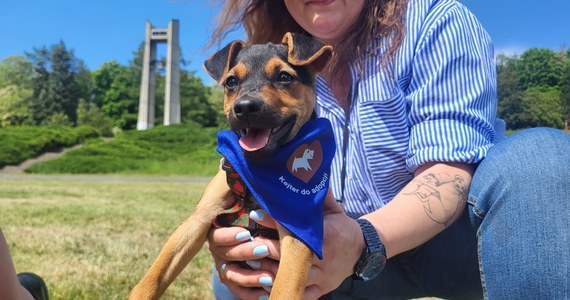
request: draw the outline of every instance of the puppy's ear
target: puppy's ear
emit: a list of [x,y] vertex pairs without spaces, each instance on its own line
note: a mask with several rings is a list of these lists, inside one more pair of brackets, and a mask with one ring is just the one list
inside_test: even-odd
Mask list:
[[246,45],[243,41],[237,40],[230,43],[207,59],[204,64],[204,68],[212,78],[219,82],[222,76],[229,71],[229,70],[233,65],[235,59],[240,50],[244,48]]
[[288,45],[288,62],[297,66],[311,65],[316,73],[321,72],[329,62],[333,54],[333,50],[332,46],[323,44],[315,39],[305,35],[292,33],[289,32],[284,35],[282,43]]

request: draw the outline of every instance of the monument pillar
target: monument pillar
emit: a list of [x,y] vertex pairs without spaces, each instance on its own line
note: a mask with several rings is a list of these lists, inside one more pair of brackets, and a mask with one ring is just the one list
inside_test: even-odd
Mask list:
[[153,127],[155,118],[155,100],[156,78],[156,44],[167,42],[167,54],[165,86],[164,125],[178,124],[181,122],[180,111],[180,71],[179,24],[178,20],[171,20],[167,29],[162,29],[154,28],[150,22],[146,22],[146,31],[143,61],[137,126],[137,130],[145,130]]
[[180,64],[179,35],[179,25],[178,21],[169,22],[168,33],[167,71],[165,86],[166,86],[165,97],[167,100],[164,107],[164,125],[179,124],[180,120],[180,72],[179,68]]

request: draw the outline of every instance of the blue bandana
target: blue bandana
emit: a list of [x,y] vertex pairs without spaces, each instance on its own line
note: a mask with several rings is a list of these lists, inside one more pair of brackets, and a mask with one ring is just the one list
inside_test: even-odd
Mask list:
[[265,211],[297,238],[305,243],[321,260],[322,258],[323,228],[323,205],[330,179],[330,167],[335,151],[335,141],[330,122],[323,118],[315,118],[306,123],[300,130],[294,139],[280,148],[272,157],[261,162],[249,161],[245,159],[237,134],[229,130],[218,132],[218,145],[217,149],[229,162],[241,177],[249,190]]

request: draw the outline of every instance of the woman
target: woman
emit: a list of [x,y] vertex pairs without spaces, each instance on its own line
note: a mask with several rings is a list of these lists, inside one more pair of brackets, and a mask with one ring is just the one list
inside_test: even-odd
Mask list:
[[[434,296],[446,298],[564,298],[569,296],[569,203],[567,171],[570,164],[570,139],[567,134],[556,130],[533,129],[503,140],[504,125],[495,116],[497,107],[495,62],[490,38],[474,16],[461,4],[453,0],[279,0],[226,1],[220,25],[214,36],[217,40],[234,25],[244,25],[250,43],[279,42],[286,31],[301,32],[333,46],[335,50],[334,61],[317,81],[318,115],[331,120],[337,142],[337,152],[332,167],[331,190],[325,204],[324,259],[314,261],[305,295],[309,299],[322,297],[334,299],[361,298],[371,299]],[[219,275],[214,277],[214,290],[218,298],[256,299],[266,297],[277,269],[279,254],[279,242],[256,237],[252,242],[244,228],[213,229],[208,239]],[[251,216],[266,225],[273,221],[260,211]],[[389,259],[385,266],[379,260],[367,265],[366,260],[372,256]],[[234,261],[246,261],[253,269],[244,269]]]

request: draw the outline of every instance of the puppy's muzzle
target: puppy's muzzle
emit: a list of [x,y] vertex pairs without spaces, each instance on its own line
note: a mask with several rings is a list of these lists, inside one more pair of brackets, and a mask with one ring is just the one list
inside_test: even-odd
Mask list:
[[233,111],[236,118],[241,119],[250,120],[258,115],[262,110],[263,105],[262,101],[252,98],[248,97],[246,98],[241,98],[234,102],[233,107]]

